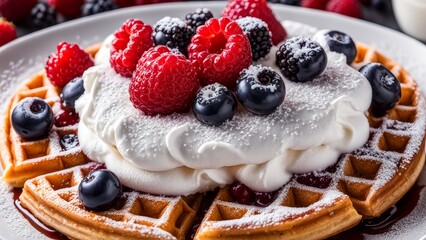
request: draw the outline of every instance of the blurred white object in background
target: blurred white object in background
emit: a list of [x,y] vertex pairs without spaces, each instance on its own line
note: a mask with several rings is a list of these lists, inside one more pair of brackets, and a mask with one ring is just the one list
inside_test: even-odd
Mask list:
[[421,40],[426,41],[426,0],[392,0],[394,14],[395,14],[398,24],[403,31],[412,36]]

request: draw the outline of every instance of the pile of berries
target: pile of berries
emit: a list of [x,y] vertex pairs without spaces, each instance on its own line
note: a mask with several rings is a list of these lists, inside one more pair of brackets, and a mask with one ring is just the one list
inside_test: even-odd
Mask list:
[[[262,115],[272,114],[284,101],[286,89],[282,76],[291,81],[301,84],[311,81],[324,72],[328,61],[326,52],[319,43],[308,38],[298,37],[286,39],[286,32],[265,1],[253,0],[231,0],[222,13],[222,18],[215,18],[208,9],[198,9],[192,13],[187,14],[184,20],[167,17],[158,21],[153,27],[137,19],[129,19],[115,32],[111,50],[110,63],[116,73],[128,78],[130,82],[129,90],[130,100],[134,106],[148,116],[172,114],[178,112],[188,112],[191,108],[195,118],[204,124],[217,126],[231,120],[240,104],[249,114]],[[57,51],[48,58],[45,68],[46,74],[52,85],[62,90],[60,101],[51,106],[39,98],[25,98],[18,103],[12,112],[11,121],[16,133],[26,140],[37,140],[47,137],[54,127],[59,128],[75,125],[79,122],[79,117],[75,110],[75,103],[84,93],[83,73],[94,64],[91,56],[75,44],[63,42],[58,44]],[[122,193],[122,187],[117,177],[108,170],[97,170],[90,174],[81,184],[79,189],[80,199],[87,208],[94,211],[102,211],[110,208],[119,201]],[[401,96],[401,88],[397,79],[388,69],[377,63],[370,63],[359,70],[370,83],[374,94],[370,113],[382,117],[389,109],[393,108]],[[322,31],[313,38],[319,37],[327,45],[327,49],[345,55],[347,64],[353,63],[357,53],[355,43],[349,35],[338,31]],[[276,196],[275,192],[266,193],[253,191],[243,184],[238,182],[230,186],[230,193],[238,203],[268,206]],[[326,189],[330,180],[326,173],[320,176],[306,175],[296,177],[299,183]],[[65,152],[80,145],[76,134],[67,134],[62,136],[59,143]],[[268,55],[275,54],[276,64],[281,74],[266,66],[252,64]],[[99,183],[103,185],[115,185],[113,189],[98,188]],[[273,44],[280,46],[276,52],[270,53]]]

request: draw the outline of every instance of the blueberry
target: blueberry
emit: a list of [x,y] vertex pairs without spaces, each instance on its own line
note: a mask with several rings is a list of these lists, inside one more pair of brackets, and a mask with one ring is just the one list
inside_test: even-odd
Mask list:
[[324,50],[320,45],[320,44],[310,39],[301,37],[293,37],[281,45],[276,53],[276,64],[284,76],[289,80],[295,82],[306,82],[311,81],[322,73],[326,67],[327,63],[327,56]]
[[285,97],[285,85],[280,75],[271,68],[259,66],[251,66],[242,72],[240,77],[237,82],[236,93],[241,104],[249,111],[255,114],[262,115],[266,115],[275,111],[277,107],[281,105]]
[[204,87],[198,91],[196,98],[193,104],[193,112],[196,118],[201,122],[210,125],[219,125],[228,120],[232,120],[237,107],[237,101],[234,95],[224,86],[220,84],[216,83]]
[[326,38],[326,41],[331,51],[332,51],[344,54],[346,56],[347,64],[351,64],[355,58],[357,54],[357,51],[356,46],[352,38],[348,35],[342,32],[333,30],[334,31],[329,31],[324,34]]
[[372,102],[371,107],[371,111],[375,116],[380,117],[386,114],[387,110],[392,109],[397,103],[401,96],[401,88],[400,83],[393,73],[385,67],[379,63],[369,63],[361,68],[360,71],[366,78],[370,82],[373,92]]
[[122,193],[122,186],[117,176],[112,172],[108,170],[105,169],[101,170],[96,170],[87,175],[79,185],[79,197],[85,207],[90,210],[95,211],[105,211],[111,209],[120,200]]
[[71,81],[63,88],[61,96],[62,100],[66,107],[72,110],[76,109],[75,108],[75,102],[84,92],[84,82],[82,78],[81,77],[77,77]]
[[62,136],[60,140],[60,143],[63,150],[66,151],[74,148],[78,146],[79,144],[79,140],[77,135],[75,134],[67,134],[63,136]]
[[12,125],[17,134],[27,140],[37,140],[46,137],[51,129],[53,124],[53,113],[51,108],[43,99],[35,97],[29,97],[25,98],[18,103],[13,110],[11,117]]

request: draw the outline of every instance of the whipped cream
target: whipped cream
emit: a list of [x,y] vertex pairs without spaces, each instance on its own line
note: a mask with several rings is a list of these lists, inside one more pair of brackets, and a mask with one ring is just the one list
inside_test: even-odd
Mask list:
[[[369,134],[369,125],[364,113],[370,106],[372,92],[368,81],[358,72],[346,64],[345,56],[328,50],[328,64],[324,72],[312,82],[304,83],[295,83],[285,80],[287,94],[284,103],[273,113],[267,116],[256,116],[246,111],[240,106],[233,119],[218,127],[207,126],[197,121],[191,113],[162,116],[148,116],[133,107],[129,99],[128,88],[131,80],[118,75],[110,66],[108,56],[111,37],[108,37],[96,59],[97,65],[87,70],[83,75],[85,92],[76,104],[76,110],[80,114],[79,137],[82,148],[89,158],[106,164],[107,168],[116,173],[124,185],[138,190],[155,194],[176,195],[185,195],[209,190],[238,180],[257,191],[269,192],[277,189],[289,181],[293,173],[301,173],[324,169],[337,161],[339,155],[359,148],[367,141]],[[290,35],[312,36],[317,30],[309,26],[293,22],[283,22]],[[257,63],[272,67],[279,73],[279,69],[275,65],[275,52],[278,48],[274,46],[269,55]]]

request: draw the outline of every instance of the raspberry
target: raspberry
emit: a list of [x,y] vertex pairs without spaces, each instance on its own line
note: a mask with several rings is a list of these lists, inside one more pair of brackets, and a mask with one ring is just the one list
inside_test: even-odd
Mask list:
[[188,47],[189,59],[193,62],[197,69],[199,78],[203,85],[208,85],[216,82],[226,86],[229,89],[235,89],[236,83],[239,77],[239,73],[246,68],[252,63],[252,57],[250,43],[247,37],[237,23],[227,18],[218,19],[214,18],[207,21],[206,24],[197,29],[197,34],[192,38],[191,43]]
[[2,16],[10,21],[16,22],[24,20],[29,14],[32,8],[36,5],[38,1],[36,0],[0,0],[0,16]]
[[286,32],[284,28],[279,21],[275,18],[274,14],[268,5],[266,0],[231,0],[226,7],[222,13],[222,17],[227,17],[233,20],[248,16],[255,17],[260,19],[267,23],[268,27],[272,34],[272,41],[274,45],[278,45],[281,42],[286,38]]
[[86,52],[79,48],[78,44],[71,44],[64,42],[60,42],[57,47],[57,53],[53,53],[48,59],[45,67],[47,76],[50,80],[52,84],[58,87],[64,87],[68,82],[77,77],[81,77],[85,70],[94,65],[94,62]]
[[50,26],[55,25],[58,23],[58,17],[56,11],[51,7],[47,4],[43,2],[39,2],[31,11],[31,23],[35,26],[39,28],[45,28]]
[[196,30],[198,27],[204,25],[206,21],[207,21],[212,18],[213,18],[213,15],[209,9],[205,8],[199,8],[193,13],[188,13],[185,18],[185,22],[191,27]]
[[272,46],[271,38],[271,34],[265,22],[257,18],[249,17],[245,17],[237,20],[237,22],[247,36],[250,42],[252,53],[252,58],[254,62],[264,57],[269,53]]
[[164,17],[155,24],[153,37],[155,45],[164,45],[170,48],[176,48],[182,53],[186,56],[187,54],[187,47],[190,42],[193,35],[193,31],[191,27],[190,27],[183,21],[178,18]]
[[303,7],[315,9],[325,10],[326,8],[327,2],[328,4],[329,0],[301,0],[301,6]]
[[3,18],[0,18],[0,47],[8,43],[17,38],[17,33],[15,27],[12,23],[8,22]]
[[79,16],[80,16],[80,11],[82,6],[84,2],[84,0],[47,0],[47,3],[51,6],[58,12],[62,14],[66,17],[69,18],[75,18]]
[[130,99],[135,107],[141,110],[146,114],[151,115],[167,115],[176,112],[180,112],[187,111],[195,98],[198,89],[200,85],[194,68],[190,61],[186,59],[184,55],[178,52],[171,51],[167,46],[158,46],[145,52],[139,61],[131,81],[129,89]]
[[154,46],[154,44],[151,36],[153,31],[151,26],[146,24],[140,20],[136,19],[128,19],[114,34],[115,38],[112,43],[112,47],[111,51],[110,62],[115,71],[123,76],[127,77],[131,77],[142,54],[150,48]]
[[60,104],[60,108],[59,111],[56,112],[54,116],[54,125],[57,127],[63,127],[70,126],[74,125],[78,123],[80,119],[79,120],[79,115],[74,111],[67,108],[62,105],[64,104]]
[[359,3],[357,0],[330,0],[326,7],[327,12],[328,11],[337,13],[356,18],[360,18],[361,16],[361,11]]

